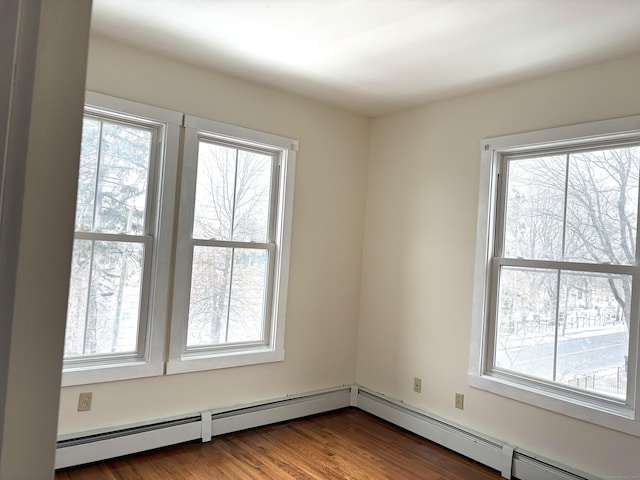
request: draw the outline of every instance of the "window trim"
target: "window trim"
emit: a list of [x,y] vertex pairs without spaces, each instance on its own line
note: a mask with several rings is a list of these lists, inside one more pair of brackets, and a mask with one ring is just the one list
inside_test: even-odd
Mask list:
[[[284,330],[288,280],[296,155],[298,148],[297,140],[193,116],[186,115],[184,121],[185,132],[180,201],[181,208],[178,223],[178,237],[176,241],[176,265],[174,275],[173,307],[169,347],[169,356],[166,368],[166,374],[174,374],[280,361],[284,360]],[[234,349],[207,349],[186,351],[186,340],[193,241],[191,237],[193,220],[194,184],[196,177],[198,147],[201,136],[245,146],[265,148],[279,155],[280,168],[276,208],[271,214],[276,214],[274,268],[271,289],[271,321],[269,342],[265,344]]]
[[148,213],[149,221],[154,222],[151,230],[155,233],[147,288],[148,298],[146,302],[146,328],[145,337],[138,340],[143,350],[136,355],[126,355],[65,362],[62,375],[62,386],[69,386],[162,375],[164,371],[164,351],[170,284],[174,208],[178,161],[179,135],[183,117],[181,113],[136,102],[88,91],[85,97],[85,112],[89,114],[94,113],[102,113],[115,119],[129,120],[136,119],[158,130],[157,144],[153,146],[157,153],[157,164],[150,168],[150,175],[156,174],[149,185],[154,191],[151,196],[153,200],[153,212]]
[[[502,156],[541,150],[553,150],[582,145],[594,148],[604,145],[640,139],[640,116],[627,117],[482,139],[481,144],[481,163],[477,223],[471,334],[468,380],[470,386],[571,417],[634,435],[640,436],[640,405],[639,384],[636,380],[638,370],[639,328],[638,314],[633,315],[629,333],[629,370],[628,396],[633,402],[627,406],[608,402],[556,388],[549,388],[534,381],[514,381],[513,375],[503,376],[491,371],[489,346],[491,326],[489,309],[491,296],[491,276],[493,249],[496,233],[498,200],[497,195]],[[635,274],[633,287],[638,291],[640,274]],[[640,294],[635,294],[634,303],[640,302]],[[638,312],[638,305],[632,305],[632,312]],[[637,272],[638,265],[628,267]]]

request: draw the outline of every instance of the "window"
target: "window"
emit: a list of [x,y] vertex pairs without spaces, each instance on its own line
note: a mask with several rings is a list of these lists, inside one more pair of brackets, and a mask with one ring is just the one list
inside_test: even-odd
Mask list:
[[283,335],[288,256],[288,242],[296,141],[188,116],[185,120],[185,162],[183,174],[173,318],[183,318],[187,321],[173,323],[170,361],[167,373],[241,365],[258,361],[274,361],[283,359]]
[[170,256],[174,186],[176,174],[179,127],[182,116],[178,113],[89,92],[86,99],[78,182],[75,229],[65,341],[63,385],[69,385],[161,374],[163,370],[163,333],[166,316],[166,300],[168,293],[168,269],[164,268],[166,257]]
[[[163,374],[166,368],[170,373],[282,359],[292,192],[296,141],[188,116],[185,130],[182,114],[88,92],[84,118],[64,358],[63,386]],[[183,160],[180,232],[176,247],[172,243],[180,129],[186,132]],[[173,286],[175,304],[172,319],[167,309]],[[171,345],[172,361],[167,366],[166,345]],[[209,128],[206,132],[191,126],[189,122]],[[172,259],[175,250],[177,260],[174,279]],[[174,356],[175,344],[181,352]],[[225,361],[214,361],[222,355]]]
[[640,292],[637,236],[640,165],[640,116],[484,140],[476,274],[474,339],[472,346],[470,383],[474,385],[543,407],[639,435],[640,428],[627,420],[635,418],[636,407],[637,335]]

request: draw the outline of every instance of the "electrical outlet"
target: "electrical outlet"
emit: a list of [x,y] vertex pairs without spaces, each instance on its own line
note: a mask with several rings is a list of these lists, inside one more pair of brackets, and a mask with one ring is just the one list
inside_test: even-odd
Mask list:
[[78,411],[87,411],[91,410],[92,394],[92,392],[83,392],[85,393],[80,393],[78,403]]
[[421,378],[415,377],[414,378],[414,392],[421,393],[421,388],[422,382]]
[[455,398],[455,408],[462,410],[464,409],[464,394],[458,393],[456,393]]

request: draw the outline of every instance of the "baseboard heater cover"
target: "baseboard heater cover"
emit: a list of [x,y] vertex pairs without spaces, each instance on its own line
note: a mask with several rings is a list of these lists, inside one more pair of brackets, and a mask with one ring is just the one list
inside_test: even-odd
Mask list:
[[351,404],[352,388],[347,386],[334,389],[267,401],[262,403],[208,411],[179,418],[120,428],[112,431],[89,432],[76,437],[66,437],[57,442],[55,468],[58,469],[94,462],[195,440],[209,441],[214,436],[331,411],[347,407]]
[[502,446],[499,442],[450,424],[420,411],[397,402],[361,389],[359,393],[358,404],[359,408],[379,418],[383,419],[412,432],[422,437],[444,446],[465,456],[501,472],[502,452]]
[[597,477],[533,454],[500,441],[457,425],[378,393],[360,387],[358,393],[357,406],[362,410],[405,429],[496,470],[502,473],[503,478],[513,478],[521,480],[602,480]]
[[538,457],[528,453],[515,451],[513,461],[513,476],[518,479],[524,480],[533,479],[584,480],[601,480],[596,477],[576,471],[569,471],[567,467],[543,458]]
[[55,468],[59,469],[117,457],[195,440],[209,441],[215,436],[242,430],[290,420],[352,406],[378,417],[465,456],[500,472],[505,479],[516,478],[520,480],[601,480],[596,477],[546,459],[503,442],[454,424],[411,406],[359,386],[348,386],[224,409],[211,410],[187,416],[121,428],[111,431],[90,432],[79,436],[61,438],[57,445]]
[[63,468],[131,454],[194,440],[201,438],[201,421],[198,417],[187,422],[177,422],[165,421],[154,424],[137,427],[127,428],[103,434],[87,435],[77,438],[58,442],[56,452],[55,469]]

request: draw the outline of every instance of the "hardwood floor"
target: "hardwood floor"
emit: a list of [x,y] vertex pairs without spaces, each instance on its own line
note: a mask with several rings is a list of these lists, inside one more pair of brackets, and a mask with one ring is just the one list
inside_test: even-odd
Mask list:
[[501,478],[500,474],[408,432],[356,409],[346,409],[334,412],[217,437],[208,443],[189,443],[85,466],[57,471],[55,480],[135,480],[282,479],[352,480],[373,479],[475,480],[496,480]]

